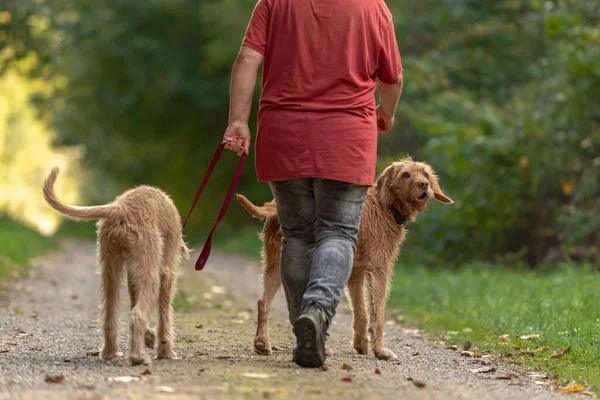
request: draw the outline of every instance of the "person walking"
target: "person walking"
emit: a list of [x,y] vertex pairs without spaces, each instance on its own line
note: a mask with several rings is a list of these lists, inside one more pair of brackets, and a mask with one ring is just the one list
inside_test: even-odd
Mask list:
[[[293,359],[301,367],[321,367],[325,361],[325,343],[328,329],[351,273],[362,210],[368,187],[374,183],[376,165],[378,132],[388,132],[394,124],[394,116],[403,87],[402,66],[391,13],[383,0],[258,0],[246,29],[241,48],[232,68],[229,119],[224,135],[225,147],[240,155],[249,153],[251,134],[248,125],[258,70],[264,60],[255,152],[255,166],[259,182],[268,182],[275,199],[283,236],[281,250],[281,274],[290,318],[297,341]],[[374,98],[377,87],[380,99],[378,106]]]

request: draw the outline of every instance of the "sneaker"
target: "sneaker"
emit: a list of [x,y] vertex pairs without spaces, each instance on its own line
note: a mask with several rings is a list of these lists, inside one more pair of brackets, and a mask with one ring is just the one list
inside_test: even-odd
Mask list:
[[294,362],[300,366],[308,368],[314,368],[321,367],[325,361],[325,344],[329,323],[328,318],[323,310],[315,305],[307,307],[294,324],[294,331],[297,341],[297,345],[294,350],[293,357]]

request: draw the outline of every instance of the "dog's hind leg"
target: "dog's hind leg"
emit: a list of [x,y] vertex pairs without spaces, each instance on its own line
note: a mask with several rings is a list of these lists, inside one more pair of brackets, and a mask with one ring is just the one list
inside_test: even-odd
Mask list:
[[268,321],[271,305],[277,292],[281,286],[281,277],[279,265],[280,259],[278,250],[277,255],[264,253],[263,258],[264,271],[263,274],[263,292],[257,304],[258,308],[257,330],[254,341],[254,349],[257,354],[264,355],[272,355],[272,350],[270,343],[268,328]]
[[[139,290],[135,282],[134,275],[131,269],[128,269],[128,280],[127,278],[128,291],[130,299],[130,309],[133,309],[137,302],[139,294]],[[145,344],[148,349],[153,349],[155,345],[155,335],[151,328],[147,326],[145,334]]]
[[146,330],[148,326],[148,319],[152,306],[156,300],[159,286],[159,272],[160,262],[162,257],[158,250],[162,247],[150,241],[145,241],[146,247],[136,249],[134,259],[130,268],[135,269],[131,272],[135,278],[133,281],[139,290],[137,302],[130,312],[130,351],[129,358],[132,365],[150,364],[150,359],[144,347]]
[[177,263],[171,268],[163,274],[162,273],[160,278],[159,301],[159,311],[158,334],[157,359],[176,359],[177,355],[173,350],[174,339],[175,335],[173,327],[173,314],[172,303],[176,290],[176,283],[177,275],[175,270]]
[[115,256],[111,256],[108,246],[99,241],[99,257],[101,272],[102,310],[102,315],[101,320],[104,339],[104,346],[101,352],[101,358],[105,361],[122,355],[118,351],[118,314],[119,300],[120,282],[123,266],[123,260]]

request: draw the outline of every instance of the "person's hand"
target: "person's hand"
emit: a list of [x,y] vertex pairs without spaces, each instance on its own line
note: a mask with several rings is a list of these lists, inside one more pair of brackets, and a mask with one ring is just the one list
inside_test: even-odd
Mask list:
[[377,127],[380,132],[387,132],[391,129],[394,124],[395,119],[393,115],[391,116],[387,115],[387,114],[379,104],[376,109]]
[[229,122],[229,124],[224,134],[223,141],[226,149],[233,151],[240,157],[244,154],[248,155],[249,151],[251,134],[247,123],[236,121]]

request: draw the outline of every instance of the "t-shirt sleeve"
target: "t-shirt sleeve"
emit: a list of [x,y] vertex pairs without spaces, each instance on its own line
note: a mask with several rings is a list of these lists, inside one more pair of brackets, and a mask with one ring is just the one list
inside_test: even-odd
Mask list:
[[248,25],[245,34],[242,44],[258,52],[264,56],[268,41],[268,31],[270,16],[270,10],[266,0],[259,0],[256,4]]
[[381,82],[392,85],[399,82],[399,76],[402,71],[402,67],[401,58],[395,34],[393,23],[390,16],[381,33],[381,48],[378,61],[378,71],[377,76]]

